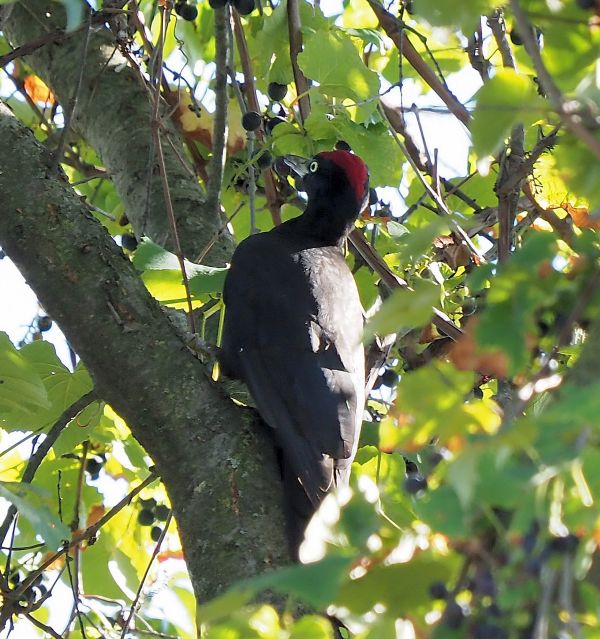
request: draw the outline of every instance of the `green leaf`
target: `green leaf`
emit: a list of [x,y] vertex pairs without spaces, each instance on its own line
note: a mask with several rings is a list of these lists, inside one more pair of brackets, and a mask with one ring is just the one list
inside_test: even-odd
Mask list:
[[523,121],[526,116],[529,120],[534,110],[539,107],[540,98],[537,94],[535,86],[530,78],[519,74],[512,69],[499,69],[493,78],[486,82],[476,95],[477,102],[471,127],[474,149],[479,157],[490,155],[499,149],[515,124]]
[[[142,279],[153,296],[163,303],[182,304],[186,298],[179,261],[176,255],[171,253],[146,238],[138,247],[133,258],[134,265],[143,272]],[[228,269],[200,265],[184,260],[190,291],[193,297],[202,298],[208,294],[218,294],[222,292],[225,279]]]
[[67,426],[61,433],[52,447],[57,456],[59,456],[70,453],[81,443],[90,438],[100,421],[103,412],[101,402],[93,402],[77,415]]
[[457,2],[454,0],[418,0],[416,4],[416,8],[418,15],[424,17],[432,26],[442,26],[447,27],[451,25],[457,25],[463,30],[465,34],[471,34],[477,27],[480,17],[488,15],[498,4],[495,0],[470,0],[467,2]]
[[70,532],[67,526],[63,524],[50,508],[51,500],[48,492],[38,487],[16,482],[0,482],[0,496],[11,502],[18,510],[20,515],[29,521],[34,530],[41,536],[50,549],[55,550],[66,540],[70,539]]
[[28,422],[34,424],[36,415],[46,410],[51,406],[46,388],[34,365],[28,361],[13,345],[5,333],[0,333],[0,419],[4,428],[9,430],[23,426]]
[[288,639],[332,639],[333,633],[331,622],[323,617],[311,615],[306,615],[297,621],[294,625]]
[[313,149],[310,140],[297,127],[290,123],[286,122],[282,122],[273,129],[272,140],[273,151],[278,155],[284,155],[289,154],[304,157],[309,157],[313,155]]
[[431,319],[433,306],[439,302],[441,293],[439,286],[427,280],[420,279],[415,281],[413,290],[403,289],[398,289],[385,302],[366,327],[364,340],[369,342],[376,334],[387,335],[405,329],[415,328],[424,325]]
[[334,600],[342,582],[354,557],[331,555],[317,562],[285,568],[242,582],[241,588],[252,587],[255,593],[270,589],[293,596],[317,608],[322,607]]
[[39,340],[26,345],[20,351],[27,361],[32,364],[40,376],[45,386],[52,405],[46,417],[48,423],[55,421],[65,409],[93,388],[93,382],[83,363],[79,363],[75,371],[71,373],[58,357],[53,344]]
[[411,562],[391,565],[377,565],[369,570],[363,577],[347,581],[343,584],[339,597],[335,600],[336,604],[347,607],[355,614],[365,614],[377,604],[381,604],[396,615],[411,614],[416,608],[430,601],[429,591],[430,585],[436,581],[446,582],[451,575],[452,569],[448,564],[440,560],[434,560],[428,553],[412,557]]
[[529,355],[526,345],[527,335],[537,335],[537,325],[535,319],[535,311],[539,307],[550,302],[557,293],[556,280],[559,276],[555,271],[545,278],[535,276],[540,263],[553,260],[557,250],[555,237],[552,233],[538,232],[530,236],[521,249],[516,252],[496,277],[487,297],[486,305],[477,328],[477,342],[485,349],[501,349],[509,357],[509,371],[513,374],[521,371],[528,361]]
[[391,236],[394,233],[393,239],[396,252],[390,252],[384,257],[387,264],[394,267],[404,267],[420,260],[431,250],[432,243],[435,238],[441,235],[447,234],[449,229],[447,221],[437,216],[434,216],[421,226],[411,228],[409,233],[402,233],[397,223],[386,226],[387,233]]
[[203,624],[209,624],[218,621],[227,617],[248,603],[254,595],[254,590],[250,588],[234,588],[215,598],[205,604],[198,606],[196,616],[198,625]]
[[448,486],[443,486],[433,491],[428,491],[421,499],[417,500],[414,507],[418,518],[435,530],[444,534],[461,538],[467,537],[470,533],[467,516],[462,510],[460,501],[454,490]]
[[[329,29],[316,31],[305,38],[304,49],[298,56],[298,62],[305,75],[319,83],[319,91],[326,95],[343,99],[349,98],[357,103],[378,96],[380,83],[377,74],[366,67],[350,37],[340,30]],[[360,119],[364,121],[375,109],[378,101],[374,100],[363,113]]]

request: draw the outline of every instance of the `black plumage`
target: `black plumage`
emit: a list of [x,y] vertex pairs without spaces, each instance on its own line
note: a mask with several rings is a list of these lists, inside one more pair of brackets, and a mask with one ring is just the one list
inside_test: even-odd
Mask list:
[[364,404],[364,355],[362,343],[363,312],[354,280],[342,254],[342,245],[364,205],[369,191],[367,169],[361,159],[345,150],[320,153],[311,161],[287,158],[297,172],[306,171],[302,181],[309,200],[304,213],[266,233],[250,236],[235,251],[225,285],[224,296],[226,308],[220,359],[225,373],[246,382],[263,419],[271,428],[281,455],[290,543],[296,555],[307,522],[325,495],[334,487],[347,483],[359,436]]

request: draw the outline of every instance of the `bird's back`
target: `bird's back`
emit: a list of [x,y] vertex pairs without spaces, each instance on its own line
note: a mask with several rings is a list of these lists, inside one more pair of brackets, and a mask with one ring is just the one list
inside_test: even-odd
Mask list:
[[302,234],[289,222],[270,232],[253,236],[241,243],[234,254],[224,293],[226,308],[222,345],[224,370],[247,383],[263,419],[274,429],[275,438],[282,452],[286,472],[298,478],[314,509],[333,484],[346,482],[358,440],[364,402],[364,357],[361,339],[363,318],[362,309],[354,280],[338,247],[323,245],[310,236]]

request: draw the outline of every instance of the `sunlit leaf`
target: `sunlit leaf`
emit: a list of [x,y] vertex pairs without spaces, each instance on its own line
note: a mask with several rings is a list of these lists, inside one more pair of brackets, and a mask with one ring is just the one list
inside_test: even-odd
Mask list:
[[50,403],[47,391],[40,376],[33,365],[16,350],[5,333],[0,333],[0,418],[5,428],[23,427],[28,420],[35,424],[35,414],[50,408]]
[[11,482],[0,482],[0,495],[16,506],[21,516],[27,519],[51,550],[56,550],[63,541],[70,539],[70,532],[67,526],[61,522],[57,515],[50,507],[50,500],[47,492],[39,487],[21,483]]

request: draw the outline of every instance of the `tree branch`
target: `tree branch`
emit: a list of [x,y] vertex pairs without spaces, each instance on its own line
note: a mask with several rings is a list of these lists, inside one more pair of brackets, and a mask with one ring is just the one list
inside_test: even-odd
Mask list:
[[468,128],[471,117],[469,113],[456,97],[451,93],[445,85],[423,59],[399,25],[397,18],[389,12],[376,0],[366,0],[378,19],[383,29],[406,59],[428,85],[442,100],[454,116]]
[[[252,422],[251,412],[237,407],[211,383],[203,368],[185,346],[158,303],[150,296],[130,262],[66,182],[49,173],[53,158],[48,150],[0,104],[0,192],[3,196],[3,210],[0,219],[0,243],[28,281],[51,316],[56,319],[93,376],[99,394],[127,421],[133,433],[155,462],[171,499],[197,598],[203,601],[240,579],[288,562],[281,505],[280,481],[270,438]],[[119,383],[115,385],[115,366],[119,373]],[[206,534],[199,522],[208,522]]]
[[[145,186],[152,141],[149,126],[152,115],[148,92],[118,49],[118,44],[110,30],[100,27],[92,30],[89,36],[88,54],[83,64],[83,74],[77,109],[72,124],[73,130],[84,137],[97,151],[105,164],[137,234],[146,235],[158,243],[172,249],[169,224],[165,214],[159,175],[150,175],[151,185],[148,211],[146,215],[147,194]],[[178,155],[170,145],[164,144],[165,162],[171,185],[171,194],[184,253],[189,256],[196,254],[208,243],[222,223],[218,216],[201,214],[204,210],[204,195],[199,185],[191,180]],[[68,105],[82,69],[81,53],[86,32],[80,31],[58,44],[53,38],[46,46],[37,49],[25,59],[37,73],[48,84],[63,106]],[[66,20],[62,5],[42,0],[24,0],[4,10],[3,31],[13,46],[34,42],[64,28]],[[207,263],[222,266],[230,257],[233,246],[229,233],[223,233],[207,257]],[[168,118],[162,117],[164,133],[181,146],[178,135]],[[45,16],[44,21],[32,20],[31,15]],[[161,100],[161,116],[168,110]],[[84,17],[87,26],[89,7]]]

